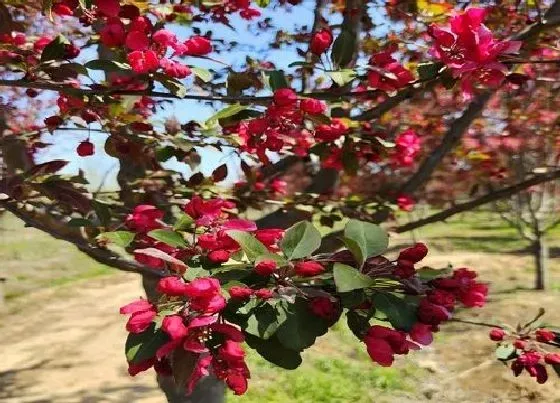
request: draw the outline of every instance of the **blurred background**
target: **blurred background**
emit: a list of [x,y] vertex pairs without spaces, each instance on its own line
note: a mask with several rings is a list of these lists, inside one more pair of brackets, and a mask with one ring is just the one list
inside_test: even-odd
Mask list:
[[[118,307],[143,294],[140,276],[122,273],[94,262],[65,242],[55,240],[34,229],[24,227],[20,221],[7,212],[0,215],[0,275],[2,279],[3,304],[0,323],[0,402],[160,402],[164,399],[151,372],[129,378],[124,360],[125,318],[118,315]],[[539,385],[525,374],[517,378],[494,358],[494,346],[483,327],[454,323],[445,325],[433,345],[408,356],[399,356],[393,368],[382,368],[372,363],[363,347],[353,336],[344,323],[340,323],[304,354],[304,364],[293,372],[274,367],[250,351],[251,384],[248,393],[241,397],[228,395],[229,402],[406,402],[411,401],[470,402],[557,401],[560,397],[560,383],[553,374],[545,385]],[[495,323],[502,321],[512,324],[529,321],[541,306],[547,310],[545,322],[560,324],[560,313],[557,308],[560,288],[560,269],[557,256],[560,251],[560,230],[552,230],[547,236],[549,248],[547,291],[534,291],[535,262],[526,240],[494,211],[477,211],[423,228],[415,233],[391,234],[391,250],[419,239],[431,247],[425,264],[443,268],[449,263],[476,269],[483,280],[490,283],[490,302],[484,307],[456,313],[462,319]]]

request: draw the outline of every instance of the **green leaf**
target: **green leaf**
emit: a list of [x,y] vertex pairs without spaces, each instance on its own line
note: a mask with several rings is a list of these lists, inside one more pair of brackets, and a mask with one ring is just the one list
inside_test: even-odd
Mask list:
[[[352,248],[349,248],[359,263],[370,257],[382,254],[388,248],[388,238],[387,234],[382,228],[375,224],[352,219],[345,225],[344,236],[346,240],[352,240],[351,244]],[[357,249],[360,249],[360,254],[356,253]]]
[[317,337],[326,333],[328,329],[327,323],[322,319],[311,312],[308,306],[308,301],[298,298],[295,303],[288,306],[286,311],[287,317],[285,321],[277,330],[276,335],[283,346],[289,349],[297,351],[302,351],[314,344]]
[[409,331],[417,320],[416,313],[416,306],[409,304],[403,299],[389,293],[378,293],[374,295],[372,302],[377,312],[378,311],[384,313],[389,321],[395,329]]
[[296,61],[289,64],[288,67],[305,66],[312,66],[313,64],[306,61]]
[[191,67],[191,70],[195,75],[197,77],[201,80],[206,83],[212,80],[213,76],[213,73],[209,70],[198,67]]
[[267,340],[263,340],[250,334],[246,334],[246,343],[260,354],[266,360],[282,368],[290,370],[298,368],[302,364],[302,359],[299,352],[284,347],[276,337],[272,337]]
[[560,364],[551,364],[551,365],[553,369],[559,378],[560,376]]
[[210,271],[207,270],[201,267],[193,267],[189,266],[183,275],[183,278],[187,281],[192,281],[197,278],[210,276]]
[[330,71],[325,73],[334,81],[334,82],[340,86],[343,86],[349,83],[356,77],[356,73],[354,70],[348,69],[341,69],[343,70],[335,71]]
[[194,221],[191,217],[187,214],[182,213],[176,222],[173,227],[174,230],[179,231],[183,231],[190,230]]
[[231,230],[226,233],[238,243],[247,256],[248,259],[253,262],[256,258],[260,256],[268,253],[268,249],[257,239],[251,234],[246,232],[235,230]]
[[357,338],[361,340],[369,328],[370,326],[369,319],[368,315],[361,314],[357,311],[353,310],[349,310],[346,315],[347,317],[347,322],[348,326],[352,332]]
[[154,357],[157,350],[160,347],[168,341],[168,336],[160,329],[155,330],[155,324],[153,324],[145,331],[139,334],[129,333],[126,341],[125,350],[127,362],[138,363]]
[[134,232],[124,231],[115,231],[111,232],[102,232],[99,237],[108,241],[124,248],[128,247],[134,239],[136,234]]
[[107,226],[110,222],[111,218],[111,214],[109,208],[109,204],[95,199],[93,200],[92,201],[92,206],[100,222],[105,226]]
[[497,348],[495,352],[498,360],[505,361],[515,357],[516,355],[516,349],[513,345],[509,344],[500,344]]
[[238,103],[229,106],[221,110],[209,118],[206,122],[207,124],[210,122],[215,122],[221,119],[227,118],[235,115],[244,110],[248,108],[248,106],[239,104]]
[[187,94],[187,88],[178,80],[174,78],[160,74],[154,74],[154,78],[158,81],[172,94],[180,98],[184,98]]
[[131,67],[126,63],[119,62],[112,60],[100,59],[98,60],[91,60],[84,64],[84,67],[91,70],[101,70],[107,72],[114,72],[131,71]]
[[70,43],[63,35],[59,34],[44,48],[41,54],[41,64],[51,60],[60,60],[64,59],[65,51],[65,45]]
[[335,263],[333,271],[335,284],[338,292],[348,292],[353,290],[367,288],[371,286],[375,283],[374,279],[361,273],[355,268],[339,263]]
[[260,7],[262,8],[266,8],[270,3],[270,0],[256,0],[256,4]]
[[171,230],[161,229],[156,229],[148,232],[148,236],[158,241],[160,241],[170,246],[177,248],[183,248],[188,246],[181,234]]
[[280,244],[281,248],[289,260],[297,259],[309,256],[320,247],[321,241],[321,234],[309,221],[302,221],[295,224],[287,230]]
[[268,76],[269,78],[269,84],[273,92],[274,91],[275,91],[282,88],[289,88],[289,86],[286,79],[283,71],[276,70],[271,72],[270,72]]
[[285,322],[287,318],[286,313],[281,304],[274,306],[267,303],[260,306],[254,309],[248,319],[244,331],[265,340],[269,339],[277,330],[279,326]]
[[355,46],[355,36],[351,31],[343,30],[339,35],[334,42],[331,55],[331,59],[336,67],[344,67],[349,64],[352,60],[354,50]]
[[436,77],[443,66],[443,64],[439,62],[432,62],[430,63],[420,63],[417,68],[418,75],[420,80],[425,81],[430,80]]
[[448,275],[451,271],[451,268],[440,269],[436,269],[429,267],[423,267],[419,269],[416,272],[419,277],[420,278],[424,280],[431,280],[440,277]]

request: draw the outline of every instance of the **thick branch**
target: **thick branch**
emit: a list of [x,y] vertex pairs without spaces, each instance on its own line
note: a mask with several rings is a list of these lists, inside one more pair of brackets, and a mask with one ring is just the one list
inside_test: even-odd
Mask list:
[[444,220],[456,214],[466,211],[472,210],[480,206],[497,200],[506,198],[518,193],[532,186],[551,181],[560,178],[560,169],[544,174],[537,175],[529,179],[511,186],[489,193],[481,197],[471,201],[455,205],[454,207],[448,209],[432,215],[423,219],[405,224],[394,229],[395,232],[400,233],[408,231],[433,223]]
[[453,122],[447,131],[441,142],[433,152],[423,161],[418,170],[400,189],[400,193],[412,193],[428,181],[434,171],[443,159],[460,141],[464,133],[476,117],[481,113],[491,96],[492,92],[486,91],[480,95],[471,103],[460,117]]
[[41,214],[35,211],[28,211],[18,208],[14,202],[4,201],[0,201],[0,206],[13,214],[24,222],[28,226],[41,230],[56,239],[62,240],[71,243],[82,252],[100,263],[123,271],[132,272],[154,277],[164,277],[164,273],[156,271],[148,267],[122,257],[118,254],[108,249],[100,248],[91,244],[78,234],[71,231],[66,224],[60,222],[45,214]]

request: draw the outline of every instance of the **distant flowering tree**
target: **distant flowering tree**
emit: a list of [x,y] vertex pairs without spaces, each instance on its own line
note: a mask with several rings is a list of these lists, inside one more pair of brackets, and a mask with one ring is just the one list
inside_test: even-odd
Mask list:
[[[169,401],[222,401],[224,383],[236,394],[245,394],[250,376],[242,342],[279,367],[294,369],[301,364],[301,353],[343,318],[377,364],[390,367],[396,357],[429,344],[442,324],[451,320],[456,307],[482,307],[489,290],[472,269],[439,270],[417,266],[429,251],[422,242],[401,250],[396,258],[387,257],[388,235],[379,223],[396,232],[407,231],[512,196],[560,177],[557,160],[517,177],[506,163],[508,149],[486,147],[493,142],[513,144],[511,135],[519,121],[538,118],[502,101],[507,93],[526,100],[534,90],[547,95],[557,92],[560,1],[528,3],[510,2],[467,8],[464,3],[350,0],[342,3],[316,0],[311,28],[298,19],[302,1],[143,2],[110,0],[53,0],[34,3],[11,0],[0,3],[0,126],[3,164],[0,204],[30,225],[72,243],[94,259],[117,268],[142,274],[147,297],[120,308],[128,316],[126,354],[131,376],[153,367]],[[525,370],[540,382],[546,381],[546,363],[557,370],[558,354],[542,348],[558,345],[558,334],[529,323],[514,330],[496,327],[489,336],[499,342],[498,359],[511,362],[516,376]],[[92,191],[83,172],[68,175],[66,159],[44,158],[49,141],[59,145],[77,137],[76,156],[115,158],[119,166],[117,192]],[[394,215],[412,211],[419,200],[445,210],[399,227],[393,224]],[[205,102],[221,109],[204,121],[187,100]],[[236,159],[222,164],[202,158],[210,147]],[[548,145],[554,130],[525,134],[532,142],[546,136]],[[545,118],[557,125],[553,96]],[[293,32],[282,26],[287,15],[296,20]],[[254,51],[257,42],[267,49]],[[322,224],[323,235],[312,222]],[[257,220],[246,218],[261,211]],[[267,55],[281,50],[281,57]]]

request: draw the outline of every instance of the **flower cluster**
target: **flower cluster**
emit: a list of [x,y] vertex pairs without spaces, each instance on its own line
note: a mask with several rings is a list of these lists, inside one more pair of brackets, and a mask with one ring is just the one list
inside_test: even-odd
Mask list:
[[[559,337],[557,333],[545,328],[535,328],[530,325],[536,321],[535,320],[524,326],[518,326],[516,331],[507,331],[503,328],[496,327],[489,332],[490,339],[500,343],[496,352],[498,357],[502,361],[511,361],[510,367],[514,375],[519,376],[524,370],[539,383],[545,383],[548,379],[547,364],[553,367],[555,372],[560,364],[560,354],[556,352],[551,352],[543,347],[559,347],[558,341]],[[536,319],[545,313],[543,310]]]
[[520,41],[497,41],[491,32],[483,23],[488,9],[482,8],[470,8],[465,12],[452,18],[449,27],[443,28],[433,24],[428,31],[434,41],[434,45],[431,51],[433,56],[445,64],[452,72],[455,77],[460,77],[463,91],[468,97],[472,92],[472,82],[480,83],[486,86],[495,87],[502,82],[508,70],[506,66],[498,58],[503,55],[518,53],[521,45]]
[[[449,276],[442,272],[426,280],[415,266],[429,253],[425,244],[418,243],[401,251],[396,259],[390,260],[381,255],[385,249],[377,247],[387,242],[387,235],[376,225],[350,220],[345,229],[345,237],[352,247],[332,254],[314,254],[321,241],[320,233],[309,222],[301,222],[286,230],[257,228],[254,222],[234,217],[236,205],[227,199],[205,199],[196,195],[183,208],[184,214],[174,226],[166,224],[164,212],[152,205],[138,205],[124,222],[134,239],[128,249],[139,262],[158,270],[164,275],[157,287],[158,301],[138,300],[121,308],[121,313],[130,315],[126,328],[130,334],[127,343],[127,357],[131,376],[151,368],[165,376],[182,368],[180,361],[191,362],[188,374],[174,374],[175,379],[185,379],[183,386],[189,393],[201,378],[211,373],[223,381],[237,394],[245,393],[250,375],[240,343],[246,340],[250,346],[260,342],[258,352],[274,363],[277,356],[267,354],[265,346],[288,349],[296,357],[339,319],[344,308],[348,308],[348,315],[363,318],[348,325],[365,344],[372,361],[384,366],[392,365],[395,355],[402,355],[431,343],[441,324],[450,319],[456,304],[460,301],[465,307],[483,306],[488,288],[475,280],[476,275],[472,270],[458,269]],[[295,340],[292,336],[293,327],[305,324],[307,337]],[[372,318],[388,322],[388,325],[370,324]],[[377,245],[373,250],[370,241]]]
[[396,50],[396,46],[393,46],[384,51],[373,54],[369,60],[370,70],[367,75],[368,87],[381,90],[387,92],[394,92],[406,86],[415,80],[414,75],[400,63],[391,56]]

